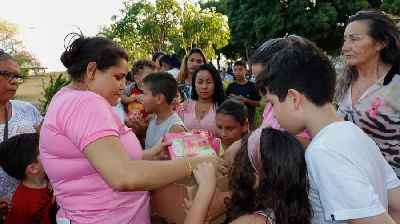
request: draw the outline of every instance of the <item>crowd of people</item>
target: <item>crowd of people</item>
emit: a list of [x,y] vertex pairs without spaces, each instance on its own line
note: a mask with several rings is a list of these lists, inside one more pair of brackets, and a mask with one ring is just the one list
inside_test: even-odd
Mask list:
[[[22,79],[16,60],[6,53],[0,50],[0,215],[5,223],[151,223],[150,191],[194,175],[199,188],[193,201],[182,206],[188,211],[185,223],[206,223],[211,203],[215,197],[217,172],[230,175],[229,192],[220,195],[226,223],[284,224],[307,223],[391,224],[400,222],[400,35],[395,23],[384,13],[377,11],[360,11],[350,17],[344,33],[342,52],[346,59],[346,74],[338,75],[327,55],[310,40],[294,35],[268,40],[255,51],[251,58],[251,72],[256,82],[246,79],[247,63],[238,59],[233,65],[233,82],[224,90],[220,72],[209,62],[201,49],[195,47],[186,53],[181,64],[176,56],[156,51],[151,59],[141,59],[128,66],[129,59],[126,51],[108,38],[77,36],[60,57],[72,81],[55,94],[44,117],[31,104],[13,99]],[[164,149],[172,143],[163,139],[166,133],[188,132],[199,129],[205,130],[220,139],[220,157],[192,157],[167,160]],[[267,99],[261,125],[257,128],[255,108],[260,106],[261,96]]]

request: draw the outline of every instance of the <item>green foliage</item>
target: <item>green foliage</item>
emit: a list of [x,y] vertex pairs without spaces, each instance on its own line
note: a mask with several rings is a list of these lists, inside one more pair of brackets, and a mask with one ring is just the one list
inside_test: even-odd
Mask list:
[[223,80],[223,89],[226,94],[226,92],[228,87],[231,82],[232,84],[232,81],[230,80]]
[[63,87],[69,84],[70,82],[68,79],[63,76],[63,74],[59,74],[57,77],[51,76],[50,75],[50,80],[48,84],[43,83],[42,87],[43,89],[43,93],[44,100],[40,100],[41,105],[40,106],[40,111],[43,115],[46,113],[48,105],[49,105],[54,95]]
[[[287,33],[301,35],[315,42],[321,47],[330,53],[335,52],[340,48],[342,42],[342,38],[347,18],[359,10],[370,8],[377,5],[377,1],[357,0],[352,1],[344,0],[273,0],[265,1],[243,0],[224,0],[223,7],[225,12],[229,18],[229,25],[232,31],[232,38],[231,43],[242,58],[246,58],[246,47],[249,55],[262,43],[271,38],[284,37]],[[400,0],[390,0],[393,1],[400,1]]]
[[113,23],[108,27],[103,27],[101,33],[122,45],[127,51],[131,59],[136,59],[146,57],[154,52],[159,50],[177,53],[184,52],[195,46],[203,49],[207,56],[211,58],[215,56],[215,50],[227,45],[230,38],[230,31],[227,17],[211,8],[202,9],[199,4],[188,1],[184,1],[181,6],[177,0],[156,0],[154,5],[145,0],[139,0],[137,1],[126,1],[119,17],[113,16]]
[[398,15],[399,13],[400,15],[400,0],[384,0],[381,6],[382,10],[383,10],[390,13]]

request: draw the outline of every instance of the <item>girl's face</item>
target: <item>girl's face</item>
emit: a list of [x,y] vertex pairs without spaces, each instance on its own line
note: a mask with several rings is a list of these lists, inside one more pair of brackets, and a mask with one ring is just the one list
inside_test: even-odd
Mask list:
[[198,72],[195,81],[195,89],[199,97],[199,99],[207,100],[212,99],[212,98],[214,94],[214,87],[215,85],[214,80],[211,74],[206,70],[202,70]]
[[[9,100],[13,98],[15,95],[19,85],[19,82],[14,78],[10,80],[8,80],[0,73],[0,102],[4,102]],[[16,75],[18,75],[20,71],[19,70],[17,63],[15,61],[10,59],[5,59],[7,60],[1,60],[0,63],[0,72],[12,73]]]
[[364,21],[356,21],[349,23],[345,30],[344,37],[344,42],[342,48],[342,52],[346,59],[346,64],[349,66],[358,66],[366,64],[375,59],[380,57],[380,52],[385,46],[384,42],[374,40],[369,34],[369,26],[368,22]]
[[248,130],[248,123],[243,125],[241,125],[239,121],[233,116],[221,113],[216,114],[216,134],[218,138],[220,138],[223,145],[226,148],[236,141],[241,139],[242,133],[246,132],[246,127]]
[[255,76],[253,77],[257,77],[260,74],[262,70],[265,66],[264,66],[261,62],[257,63],[252,64],[251,70],[252,68],[252,74]]
[[[89,68],[88,77],[89,75],[89,80],[88,85],[90,90],[102,96],[113,106],[118,105],[118,100],[122,94],[125,87],[125,77],[127,73],[128,69],[128,62],[124,59],[120,59],[117,64],[108,68],[103,71],[96,69],[95,64],[93,68]],[[89,74],[93,72],[95,74]]]
[[199,53],[193,53],[188,57],[187,64],[188,73],[193,74],[199,66],[205,63],[201,54]]
[[173,110],[175,110],[180,104],[180,102],[181,104],[183,100],[179,92],[180,91],[178,91],[171,104],[172,111]]

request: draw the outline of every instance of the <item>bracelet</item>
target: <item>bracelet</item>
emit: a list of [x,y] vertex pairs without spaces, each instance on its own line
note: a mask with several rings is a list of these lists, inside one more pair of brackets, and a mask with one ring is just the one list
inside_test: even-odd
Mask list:
[[187,158],[188,163],[189,167],[189,173],[187,177],[188,179],[192,174],[192,172],[193,168],[189,158]]

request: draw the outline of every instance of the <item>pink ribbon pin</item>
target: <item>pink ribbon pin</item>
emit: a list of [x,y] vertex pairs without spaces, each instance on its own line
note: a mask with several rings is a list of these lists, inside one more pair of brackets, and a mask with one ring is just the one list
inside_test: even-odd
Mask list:
[[377,97],[376,97],[371,105],[371,108],[367,109],[365,112],[369,113],[370,116],[375,119],[377,116],[378,109],[381,105],[381,98]]

